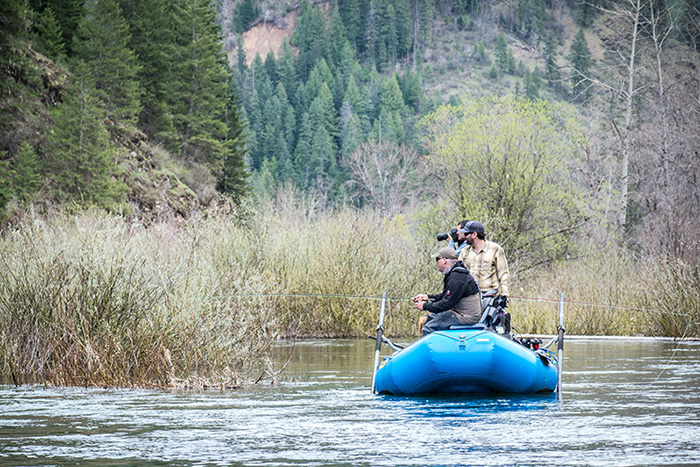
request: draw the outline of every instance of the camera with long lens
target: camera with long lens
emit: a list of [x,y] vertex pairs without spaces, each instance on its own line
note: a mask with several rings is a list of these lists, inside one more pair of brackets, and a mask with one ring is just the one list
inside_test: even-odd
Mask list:
[[438,241],[443,241],[448,239],[448,237],[451,237],[454,242],[457,242],[457,228],[454,228],[449,231],[450,232],[438,234],[437,235],[436,237]]

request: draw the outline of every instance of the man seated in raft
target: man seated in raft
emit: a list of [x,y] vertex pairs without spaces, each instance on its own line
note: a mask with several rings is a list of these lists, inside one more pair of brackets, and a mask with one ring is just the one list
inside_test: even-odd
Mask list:
[[468,325],[477,323],[481,317],[482,309],[479,289],[474,279],[462,262],[457,259],[458,255],[454,249],[447,247],[440,249],[434,256],[438,270],[444,274],[443,280],[444,284],[442,293],[429,295],[421,294],[413,297],[414,307],[429,312],[422,329],[423,336],[435,331],[447,329],[453,325]]

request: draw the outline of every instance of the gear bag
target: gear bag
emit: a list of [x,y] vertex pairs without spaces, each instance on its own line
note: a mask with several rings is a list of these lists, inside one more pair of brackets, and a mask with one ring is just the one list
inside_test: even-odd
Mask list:
[[482,315],[479,322],[487,326],[496,330],[500,333],[510,333],[511,329],[510,324],[510,315],[506,310],[508,302],[508,298],[501,295],[496,295],[496,290],[487,292],[482,295]]

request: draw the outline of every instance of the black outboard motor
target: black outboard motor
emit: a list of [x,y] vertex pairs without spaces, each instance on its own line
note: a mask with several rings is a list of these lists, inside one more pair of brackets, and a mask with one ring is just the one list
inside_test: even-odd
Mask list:
[[497,295],[495,290],[486,293],[482,295],[482,315],[480,322],[502,334],[510,334],[511,330],[510,319],[510,315],[506,310],[508,302],[508,298],[501,295]]

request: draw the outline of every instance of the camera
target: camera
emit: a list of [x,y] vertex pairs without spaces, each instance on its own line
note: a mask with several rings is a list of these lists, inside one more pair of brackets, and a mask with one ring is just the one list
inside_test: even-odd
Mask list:
[[449,231],[450,232],[438,234],[437,235],[436,237],[438,241],[443,241],[448,239],[448,237],[451,237],[454,242],[457,242],[457,228],[454,228]]

